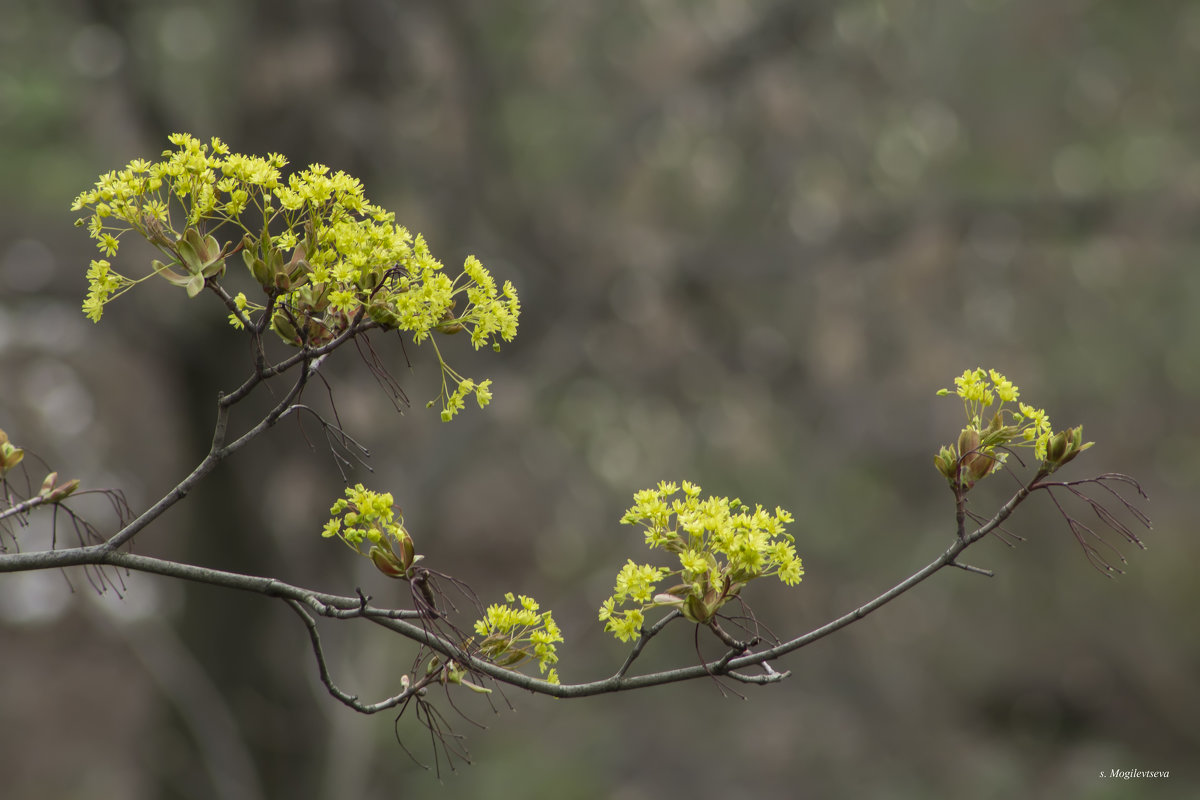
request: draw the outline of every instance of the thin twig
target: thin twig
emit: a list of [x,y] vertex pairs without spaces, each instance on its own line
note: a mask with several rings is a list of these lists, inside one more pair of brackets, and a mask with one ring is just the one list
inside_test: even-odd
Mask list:
[[367,715],[394,708],[404,702],[414,693],[410,687],[398,694],[375,703],[366,703],[360,702],[357,695],[352,695],[344,691],[333,682],[325,657],[316,622],[303,604],[291,598],[284,600],[300,617],[308,631],[321,681],[330,695],[354,710]]
[[994,577],[995,573],[991,570],[977,567],[958,561],[952,561],[950,565],[972,573],[983,575],[987,577]]
[[624,676],[652,638],[662,631],[671,621],[683,615],[677,610],[673,610],[649,628],[643,628],[640,636],[624,662],[613,677],[618,679]]

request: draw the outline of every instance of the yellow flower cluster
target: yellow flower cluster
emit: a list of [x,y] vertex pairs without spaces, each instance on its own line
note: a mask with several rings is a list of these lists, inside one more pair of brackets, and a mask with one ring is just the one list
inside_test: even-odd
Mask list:
[[360,483],[345,489],[345,497],[338,499],[330,508],[331,517],[321,531],[324,538],[339,538],[354,551],[363,554],[360,548],[364,541],[369,545],[365,555],[370,558],[379,570],[390,577],[405,579],[410,577],[409,568],[423,557],[416,554],[413,539],[403,525],[403,517],[398,515],[391,493],[380,493],[367,489]]
[[[249,273],[267,297],[264,303],[254,303],[239,291],[230,321],[238,329],[255,322],[255,316],[268,312],[270,328],[287,343],[299,347],[325,345],[356,322],[369,321],[381,327],[409,332],[418,344],[435,332],[450,333],[466,330],[476,350],[489,342],[495,350],[516,336],[520,305],[515,288],[506,280],[500,287],[475,256],[468,257],[458,278],[450,278],[421,237],[396,224],[393,214],[366,200],[359,180],[318,163],[282,178],[287,159],[274,153],[264,157],[234,153],[217,137],[206,144],[183,132],[168,137],[174,148],[164,151],[162,161],[133,160],[126,168],[101,175],[93,189],[78,194],[71,210],[91,212],[78,220],[109,259],[117,254],[121,235],[131,232],[148,240],[167,260],[154,260],[145,275],[130,277],[115,270],[109,260],[93,260],[88,272],[89,290],[83,311],[94,321],[100,321],[105,304],[141,281],[157,275],[195,295],[225,276],[227,258],[239,253]],[[443,402],[454,396],[444,379],[463,380],[443,363]]]
[[[774,575],[787,585],[799,584],[804,573],[801,559],[795,554],[792,535],[785,533],[785,525],[794,521],[790,513],[777,507],[773,514],[756,505],[753,510],[736,499],[712,497],[701,498],[701,487],[686,481],[681,484],[663,481],[656,488],[636,492],[635,503],[622,518],[622,524],[643,524],[647,546],[672,552],[679,560],[678,570],[628,562],[618,574],[613,595],[604,602],[598,615],[606,630],[623,642],[639,636],[647,609],[658,606],[676,608],[694,622],[708,623],[725,603],[738,596],[744,585],[757,578]],[[659,581],[670,576],[676,576],[680,583],[661,593],[654,592]],[[633,604],[630,608],[618,609],[625,602]]]
[[330,509],[331,519],[324,528],[322,535],[327,538],[338,537],[355,549],[365,539],[372,544],[377,544],[386,537],[399,541],[407,535],[403,528],[402,520],[396,521],[393,495],[389,493],[380,493],[368,490],[360,483],[345,490],[345,497],[337,500]]
[[[1044,410],[1019,401],[1019,388],[997,371],[977,368],[968,370],[954,379],[955,390],[942,389],[937,392],[938,396],[958,395],[962,400],[967,422],[954,446],[943,446],[935,458],[935,467],[954,485],[970,488],[977,481],[994,472],[1006,462],[1011,448],[1025,446],[1033,448],[1035,458],[1042,463],[1045,471],[1052,471],[1092,445],[1082,442],[1081,426],[1054,434],[1048,415]],[[1005,406],[1015,402],[1016,409]],[[999,404],[990,411],[998,398]]]
[[564,641],[560,630],[549,611],[542,612],[534,599],[524,595],[514,597],[513,593],[506,593],[507,604],[493,604],[488,607],[483,618],[475,622],[474,630],[482,639],[479,645],[480,653],[495,664],[506,667],[514,666],[531,657],[538,662],[540,671],[550,683],[559,683],[557,672],[552,666],[558,662],[556,643]]

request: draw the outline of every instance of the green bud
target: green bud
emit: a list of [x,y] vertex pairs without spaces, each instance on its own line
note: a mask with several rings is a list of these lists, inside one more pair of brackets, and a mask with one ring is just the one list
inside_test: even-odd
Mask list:
[[421,559],[415,553],[415,548],[412,538],[403,531],[400,543],[400,551],[397,555],[401,563],[404,567],[406,571],[416,561]]
[[1068,431],[1060,431],[1052,436],[1047,444],[1046,461],[1056,465],[1062,463],[1063,459],[1067,452],[1068,436]]
[[965,462],[967,470],[973,481],[977,481],[989,474],[999,465],[999,461],[993,456],[983,452],[978,451],[973,454],[966,457]]
[[[999,462],[994,456],[987,452],[981,444],[981,439],[979,431],[972,427],[962,429],[957,444],[959,457],[967,475],[965,482],[969,486],[989,474],[995,469]],[[953,479],[953,472],[947,476]]]
[[23,460],[24,452],[22,448],[17,447],[9,442],[6,435],[0,430],[0,435],[4,435],[0,443],[0,476],[5,474]]
[[958,439],[957,445],[959,457],[965,457],[979,446],[980,442],[980,436],[978,431],[972,427],[967,427],[962,430]]
[[56,471],[48,474],[44,480],[38,494],[44,497],[52,491],[57,481],[58,474]]
[[956,473],[956,455],[954,450],[948,446],[943,446],[940,450],[938,454],[934,456],[934,462],[935,468],[949,480],[954,480]]
[[269,289],[273,284],[273,274],[264,259],[255,254],[257,247],[253,244],[254,240],[247,234],[243,241],[242,257],[254,280],[265,289]]
[[70,495],[79,487],[80,483],[79,479],[73,479],[56,488],[46,496],[48,501],[57,503],[63,500]]
[[681,609],[685,617],[693,622],[702,623],[706,623],[711,619],[712,613],[701,598],[694,594],[689,594],[686,599]]
[[287,343],[297,346],[302,344],[301,339],[296,329],[289,319],[287,315],[281,311],[275,313],[272,318],[272,328],[280,338]]
[[[1095,442],[1090,442],[1084,443],[1082,437],[1082,426],[1076,426],[1064,432],[1069,440],[1064,454],[1057,462],[1057,467],[1067,463],[1073,459],[1080,453],[1092,446]],[[1049,459],[1049,451],[1047,455]]]
[[379,571],[391,578],[406,578],[406,569],[392,549],[377,545],[370,547],[368,555]]

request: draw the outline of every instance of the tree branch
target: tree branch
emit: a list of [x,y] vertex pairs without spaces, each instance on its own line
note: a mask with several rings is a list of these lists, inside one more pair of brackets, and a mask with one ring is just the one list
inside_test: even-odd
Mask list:
[[[84,565],[110,565],[279,598],[333,619],[361,617],[423,645],[468,669],[499,681],[531,692],[565,698],[582,697],[650,687],[715,675],[730,675],[744,667],[759,666],[810,644],[861,619],[895,599],[945,567],[952,566],[963,550],[998,528],[1029,495],[1041,477],[1040,473],[1031,484],[1022,487],[985,524],[963,537],[956,536],[948,549],[926,566],[882,594],[833,621],[803,635],[764,650],[730,658],[728,654],[716,661],[636,676],[625,674],[645,643],[675,617],[671,614],[646,630],[620,669],[608,679],[578,684],[556,684],[494,665],[467,652],[459,642],[451,641],[409,620],[422,620],[421,611],[376,608],[359,596],[351,597],[326,594],[262,576],[252,576],[108,550],[102,545],[66,550],[0,555],[0,572]],[[771,671],[764,677],[737,675],[737,679],[752,682],[771,682],[782,679]],[[344,703],[350,696],[339,689],[330,692]]]
[[359,701],[357,695],[352,695],[339,688],[332,680],[325,658],[316,622],[304,604],[297,600],[291,598],[284,600],[297,614],[303,622],[309,634],[318,668],[321,681],[331,695],[352,709],[364,714],[372,714],[398,706],[420,689],[408,686],[399,694],[375,703],[366,704]]
[[[789,673],[772,670],[770,662],[813,643],[869,615],[949,565],[986,575],[987,571],[959,563],[957,558],[965,549],[996,530],[1034,490],[1063,485],[1043,482],[1046,475],[1040,472],[1027,484],[1020,487],[992,517],[968,534],[957,533],[948,548],[933,561],[880,595],[821,627],[766,649],[741,655],[731,651],[714,661],[634,676],[626,674],[647,643],[680,614],[673,612],[644,630],[619,670],[604,680],[573,684],[556,684],[496,665],[468,652],[465,642],[455,641],[427,628],[423,611],[373,607],[361,593],[353,597],[328,594],[266,577],[236,573],[116,551],[105,545],[24,553],[0,554],[0,572],[6,572],[88,565],[119,567],[282,599],[300,616],[310,636],[321,679],[330,694],[351,708],[369,714],[400,705],[418,689],[409,685],[403,692],[375,703],[365,703],[337,686],[330,676],[313,614],[336,619],[362,618],[401,635],[462,666],[466,670],[530,692],[564,698],[576,698],[645,688],[705,677],[729,676],[742,682],[764,684],[782,680]],[[737,671],[757,665],[765,671],[763,675],[750,675]]]

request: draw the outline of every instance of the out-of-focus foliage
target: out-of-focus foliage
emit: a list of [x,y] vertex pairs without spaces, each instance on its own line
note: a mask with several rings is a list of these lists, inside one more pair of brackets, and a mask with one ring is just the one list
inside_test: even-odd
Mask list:
[[[953,534],[953,505],[928,456],[962,427],[954,407],[931,396],[964,362],[992,364],[1059,417],[1084,423],[1096,446],[1063,470],[1123,470],[1144,481],[1156,528],[1116,582],[1090,570],[1052,509],[1014,519],[1017,548],[985,543],[971,558],[998,576],[945,575],[860,624],[789,659],[790,680],[735,701],[707,683],[580,704],[512,697],[520,712],[466,709],[492,729],[470,740],[476,764],[446,781],[455,796],[610,797],[781,795],[881,797],[1194,797],[1197,784],[1181,772],[1197,748],[1195,526],[1200,444],[1200,285],[1195,238],[1200,179],[1193,126],[1200,104],[1200,10],[1189,2],[738,2],[521,3],[498,0],[166,3],[100,0],[65,5],[9,0],[0,34],[0,358],[6,379],[0,415],[25,448],[90,484],[122,484],[135,508],[167,489],[205,448],[214,392],[238,379],[247,365],[225,325],[202,320],[170,286],[136,294],[96,332],[77,310],[92,249],[62,208],[99,170],[156,149],[175,129],[350,172],[450,260],[472,254],[513,281],[523,301],[522,337],[486,365],[494,384],[493,414],[443,426],[419,413],[400,417],[363,365],[342,364],[336,400],[343,424],[370,441],[377,489],[393,492],[431,567],[453,564],[481,596],[519,584],[553,610],[571,651],[563,681],[615,670],[624,652],[595,626],[595,611],[638,538],[618,523],[631,490],[684,474],[716,493],[788,508],[807,570],[802,593],[764,587],[755,614],[779,633],[819,626],[924,564]],[[7,679],[0,683],[0,760],[12,797],[91,796],[386,797],[403,785],[441,791],[397,751],[389,724],[348,713],[317,692],[304,634],[283,611],[131,578],[124,601],[93,603],[89,587],[45,577],[0,583]],[[282,429],[269,452],[251,452],[150,540],[165,554],[209,564],[218,557],[292,581],[382,594],[396,587],[364,560],[356,573],[312,532],[341,488],[332,459]],[[344,651],[342,682],[381,695],[412,655],[366,630],[326,643]],[[437,368],[419,350],[388,361],[409,396],[437,394]],[[1099,781],[1102,769],[1172,769],[1156,784]],[[971,492],[975,512],[1001,497],[991,478]],[[690,636],[673,648],[690,660]]]

